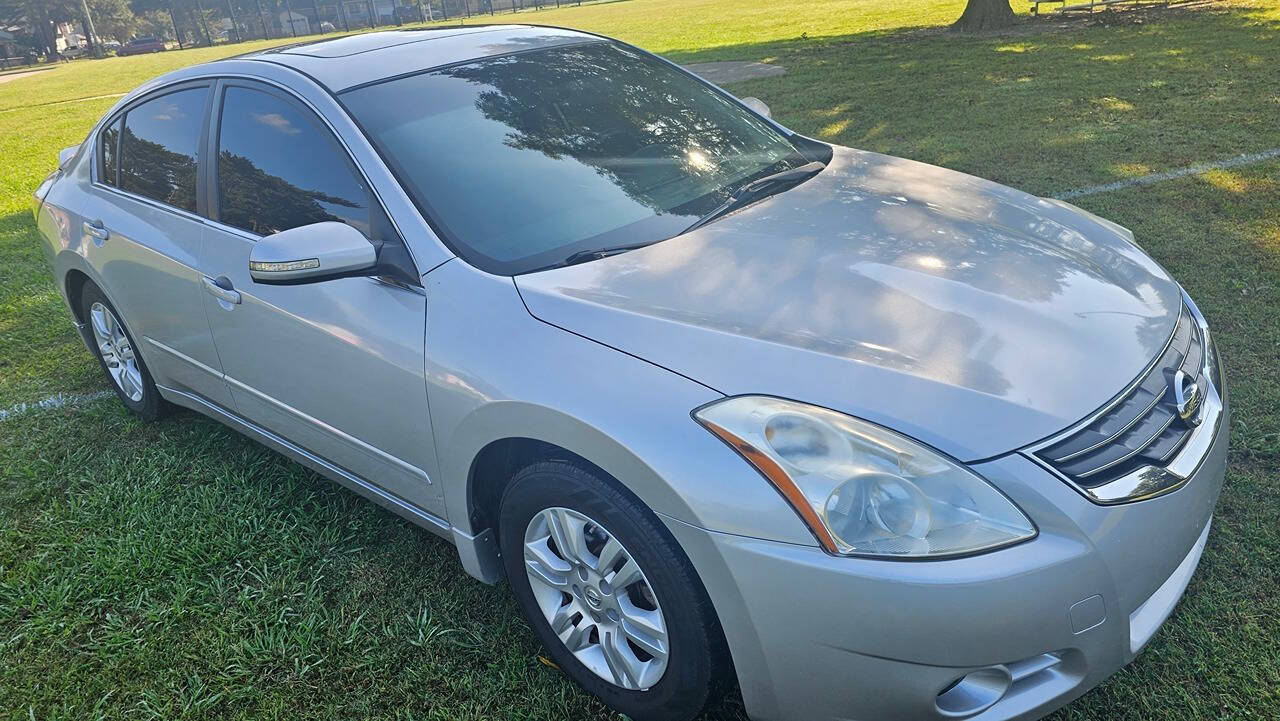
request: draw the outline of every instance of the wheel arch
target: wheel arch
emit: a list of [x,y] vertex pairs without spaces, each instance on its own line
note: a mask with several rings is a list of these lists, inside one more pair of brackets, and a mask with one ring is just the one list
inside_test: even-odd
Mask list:
[[152,352],[142,341],[144,337],[140,329],[130,324],[130,320],[121,312],[119,304],[110,290],[83,256],[71,250],[66,250],[58,254],[55,264],[55,274],[58,279],[57,285],[67,304],[74,324],[83,342],[90,353],[94,353],[95,342],[88,324],[88,319],[82,316],[81,301],[86,288],[92,286],[97,289],[114,309],[120,321],[132,336],[136,344],[134,350],[146,365],[151,369]]
[[66,250],[59,254],[58,261],[55,266],[60,279],[59,285],[76,323],[81,326],[87,320],[81,317],[80,301],[85,288],[91,285],[97,288],[118,311],[119,305],[114,295],[101,278],[96,269],[80,254],[70,250]]
[[617,484],[653,512],[695,522],[697,518],[679,491],[660,472],[642,459],[640,452],[625,445],[607,431],[552,407],[517,401],[496,401],[475,409],[440,446],[450,451],[440,458],[446,509],[466,570],[483,581],[494,582],[501,577],[496,544],[496,514],[503,492],[518,470],[541,460],[567,460],[584,465]]
[[527,437],[507,437],[492,441],[480,449],[472,461],[467,479],[468,520],[473,529],[495,528],[497,523],[497,512],[503,493],[513,477],[520,469],[538,461],[556,459],[563,456],[578,457],[567,450],[553,444]]
[[564,461],[583,467],[615,484],[630,495],[637,496],[621,480],[584,456],[555,443],[528,437],[507,437],[492,441],[482,448],[473,460],[468,477],[469,520],[474,529],[497,529],[498,511],[504,492],[519,471],[535,463],[546,461]]
[[93,281],[88,274],[77,268],[72,268],[65,273],[63,281],[63,291],[73,317],[78,324],[82,324],[86,322],[81,315],[81,297],[87,284],[92,283],[101,290],[101,286]]
[[71,249],[64,249],[57,253],[53,265],[57,286],[66,303],[73,321],[86,347],[92,349],[93,341],[87,326],[87,319],[82,317],[81,302],[85,288],[91,285],[97,288],[112,304],[116,305],[115,300],[98,275],[95,269],[85,257]]
[[446,484],[446,502],[451,519],[464,519],[469,532],[483,531],[489,510],[484,504],[500,497],[501,488],[517,470],[534,461],[550,459],[569,459],[590,465],[628,490],[654,511],[683,518],[693,518],[693,513],[682,497],[660,473],[641,458],[642,451],[631,448],[609,431],[561,410],[538,404],[516,401],[497,401],[479,407],[460,424],[446,447],[451,448],[450,457],[441,459],[446,482],[451,478],[462,479],[462,488],[454,491]]

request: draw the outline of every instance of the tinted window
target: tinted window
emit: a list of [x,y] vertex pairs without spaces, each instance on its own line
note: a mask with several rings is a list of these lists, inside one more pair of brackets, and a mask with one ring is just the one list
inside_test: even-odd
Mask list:
[[484,59],[350,91],[342,98],[414,198],[465,258],[490,272],[519,273],[559,262],[572,252],[620,244],[655,242],[676,235],[723,200],[738,183],[809,161],[780,131],[694,78],[649,55],[609,42],[593,42]]
[[119,134],[121,120],[117,119],[110,126],[103,130],[100,137],[101,157],[100,181],[115,187],[118,183],[117,171],[118,167],[117,158]]
[[169,93],[131,108],[126,114],[120,148],[120,188],[192,212],[196,211],[196,174],[198,149],[207,94],[206,87]]
[[350,224],[371,238],[369,191],[327,129],[322,128],[312,114],[272,94],[242,87],[230,87],[226,91],[221,115],[217,175],[219,218],[223,223],[263,235],[313,223],[332,220]]

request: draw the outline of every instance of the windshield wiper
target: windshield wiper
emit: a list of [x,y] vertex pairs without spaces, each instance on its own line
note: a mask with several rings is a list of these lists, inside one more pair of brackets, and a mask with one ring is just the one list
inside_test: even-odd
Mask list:
[[825,163],[814,161],[806,164],[767,175],[747,183],[731,192],[728,198],[682,231],[681,234],[690,232],[750,203],[781,191],[786,188],[804,181],[826,169]]
[[[751,181],[735,189],[726,200],[685,229],[680,234],[687,233],[753,201],[761,199],[805,180],[822,171],[827,166],[821,162],[815,161],[800,166],[780,171]],[[651,245],[656,241],[646,241],[636,243],[611,246],[574,252],[562,260],[557,266],[568,266],[596,260],[617,254]]]
[[603,258],[608,256],[651,245],[655,240],[636,243],[619,245],[579,251],[573,253],[566,257],[559,265],[564,266],[573,265]]

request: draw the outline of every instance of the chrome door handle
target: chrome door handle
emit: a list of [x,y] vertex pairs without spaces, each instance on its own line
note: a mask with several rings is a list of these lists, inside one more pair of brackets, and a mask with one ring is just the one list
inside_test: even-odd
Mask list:
[[82,229],[84,233],[97,239],[105,241],[109,236],[109,231],[103,225],[101,221],[84,221],[82,225]]
[[241,304],[241,294],[237,291],[230,287],[230,282],[225,280],[221,282],[206,276],[202,278],[205,291],[222,301],[231,304]]

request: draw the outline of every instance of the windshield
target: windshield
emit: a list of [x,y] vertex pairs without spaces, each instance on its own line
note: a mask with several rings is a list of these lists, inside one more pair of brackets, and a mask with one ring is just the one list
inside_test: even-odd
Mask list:
[[350,90],[342,99],[418,205],[459,254],[485,271],[513,275],[559,264],[576,252],[659,241],[676,235],[719,204],[741,183],[809,161],[783,133],[706,85],[647,54],[605,40],[493,57]]

